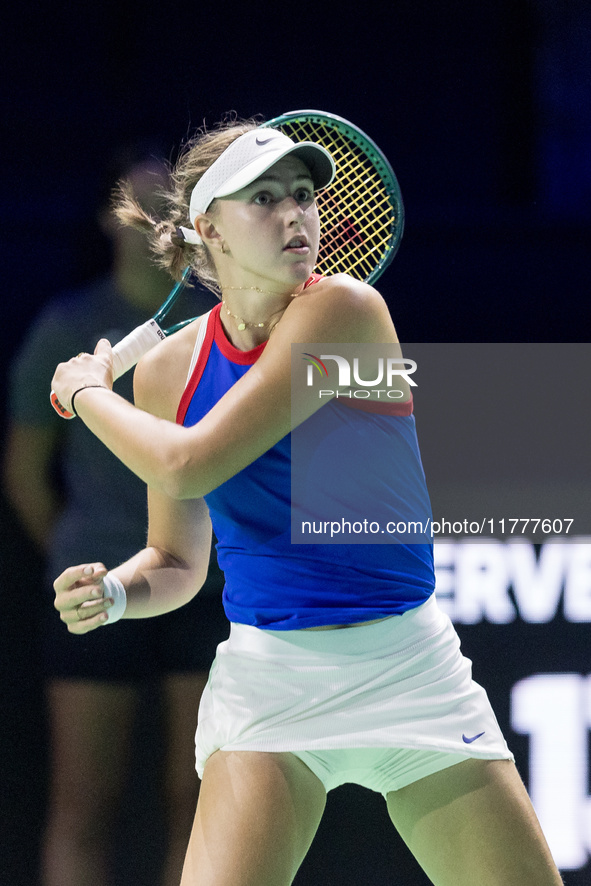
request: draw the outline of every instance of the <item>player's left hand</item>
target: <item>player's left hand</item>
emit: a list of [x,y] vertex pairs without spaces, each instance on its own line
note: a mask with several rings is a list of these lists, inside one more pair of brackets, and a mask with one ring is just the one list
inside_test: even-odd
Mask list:
[[54,605],[60,614],[60,618],[67,626],[69,632],[76,634],[84,634],[108,622],[108,610],[113,604],[113,599],[105,596],[103,579],[108,570],[102,563],[80,565],[66,569],[54,582],[54,588],[56,595]]

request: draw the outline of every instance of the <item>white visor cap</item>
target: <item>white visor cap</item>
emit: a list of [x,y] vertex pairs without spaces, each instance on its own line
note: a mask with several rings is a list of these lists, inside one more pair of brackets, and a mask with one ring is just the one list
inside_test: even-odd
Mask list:
[[325,188],[335,176],[335,164],[329,152],[323,146],[310,142],[295,142],[278,130],[267,128],[260,128],[248,132],[237,138],[208,169],[195,186],[191,195],[189,216],[192,225],[199,215],[204,214],[215,198],[231,195],[251,183],[282,158],[291,154],[299,157],[309,170],[315,189]]

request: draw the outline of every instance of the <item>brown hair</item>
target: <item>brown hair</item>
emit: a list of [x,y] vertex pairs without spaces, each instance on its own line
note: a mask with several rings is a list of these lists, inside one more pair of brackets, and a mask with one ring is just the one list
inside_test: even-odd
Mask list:
[[211,131],[203,130],[183,145],[179,157],[170,173],[171,189],[160,194],[166,206],[161,218],[157,218],[143,209],[134,196],[129,182],[121,181],[116,190],[112,209],[121,223],[131,226],[146,233],[157,263],[171,274],[174,280],[180,280],[184,270],[189,266],[203,285],[219,295],[219,284],[213,261],[205,245],[188,244],[177,230],[181,225],[190,226],[189,215],[189,206],[192,190],[204,173],[235,139],[260,125],[253,120],[229,120],[221,123]]

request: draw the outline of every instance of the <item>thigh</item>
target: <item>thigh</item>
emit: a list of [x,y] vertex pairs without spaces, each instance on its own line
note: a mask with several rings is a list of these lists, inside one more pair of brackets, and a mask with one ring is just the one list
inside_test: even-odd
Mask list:
[[506,760],[489,761],[472,759],[425,778],[387,796],[388,810],[391,820],[435,886],[524,886],[558,886],[562,881],[552,859],[529,798],[513,763]]
[[326,801],[326,794],[321,783],[302,761],[287,753],[217,751],[208,760],[205,767],[195,820],[180,886],[289,886],[306,854],[320,822]]

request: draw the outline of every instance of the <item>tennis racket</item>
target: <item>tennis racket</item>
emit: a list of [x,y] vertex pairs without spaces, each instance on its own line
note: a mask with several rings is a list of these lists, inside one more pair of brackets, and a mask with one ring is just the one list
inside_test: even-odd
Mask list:
[[[398,181],[387,158],[372,140],[356,126],[343,118],[320,111],[303,110],[290,112],[263,123],[262,127],[279,129],[295,141],[312,141],[320,144],[330,152],[335,162],[336,172],[333,182],[316,196],[322,232],[316,272],[326,276],[336,273],[345,273],[371,284],[380,276],[393,259],[399,247],[404,227],[404,209]],[[194,318],[171,323],[170,317],[191,277],[191,271],[188,267],[163,304],[152,318],[134,330],[113,348],[115,380],[134,366],[140,358],[161,340],[191,322]],[[75,416],[64,408],[52,391],[51,403],[61,416],[69,419]]]

